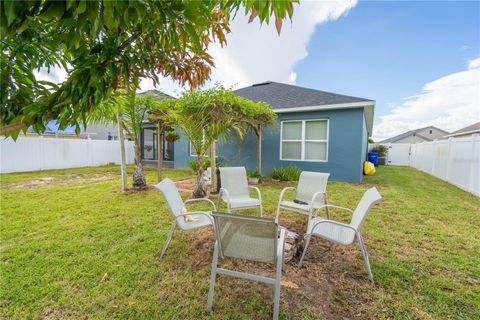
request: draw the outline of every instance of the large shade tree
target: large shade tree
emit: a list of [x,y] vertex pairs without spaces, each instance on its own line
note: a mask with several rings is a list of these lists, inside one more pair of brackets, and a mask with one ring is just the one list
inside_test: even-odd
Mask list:
[[[118,88],[127,88],[131,84],[137,85],[142,77],[150,78],[157,84],[159,75],[169,77],[191,88],[196,88],[209,79],[211,68],[214,64],[208,52],[209,45],[215,41],[225,44],[231,18],[240,10],[250,15],[250,22],[256,18],[268,24],[272,16],[279,32],[284,18],[293,16],[293,0],[281,1],[228,0],[138,1],[56,1],[41,0],[37,1],[2,1],[0,11],[1,60],[0,97],[0,133],[15,137],[21,131],[32,125],[36,131],[43,131],[46,120],[56,119],[62,128],[74,124],[80,129],[79,122],[86,122],[87,116]],[[41,67],[61,67],[68,71],[68,79],[60,84],[37,80],[33,71]]]

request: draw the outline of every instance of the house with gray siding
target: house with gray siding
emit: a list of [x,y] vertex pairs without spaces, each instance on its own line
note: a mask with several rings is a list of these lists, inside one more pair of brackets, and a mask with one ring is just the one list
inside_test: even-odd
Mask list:
[[[278,115],[275,124],[264,128],[262,139],[262,174],[268,176],[274,167],[294,165],[302,170],[328,172],[331,180],[358,183],[362,181],[363,163],[366,159],[368,139],[372,132],[375,101],[371,100],[275,82],[268,81],[233,91],[238,95],[254,101],[265,101]],[[217,156],[226,166],[242,166],[255,170],[257,153],[256,138],[253,133],[248,133],[241,142],[235,135],[225,143],[218,143]],[[189,161],[194,160],[195,156],[187,137],[180,130],[181,139],[170,146],[169,158],[175,168],[187,168]]]
[[445,131],[433,126],[427,126],[429,127],[418,128],[420,129],[411,130],[379,142],[380,144],[385,143],[409,143],[426,142],[444,138],[444,136],[449,133]]

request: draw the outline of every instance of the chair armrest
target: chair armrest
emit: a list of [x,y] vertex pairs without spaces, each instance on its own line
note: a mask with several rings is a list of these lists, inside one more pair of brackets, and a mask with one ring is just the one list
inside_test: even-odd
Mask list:
[[279,200],[279,204],[283,199],[283,197],[286,191],[291,190],[296,190],[296,188],[294,187],[286,187],[283,189],[282,190],[280,194]]
[[[358,230],[352,226],[348,224],[346,224],[331,220],[321,220],[313,225],[311,229],[312,231],[316,228],[315,227],[323,223],[328,223],[341,226],[352,230],[356,233],[354,234],[358,234]],[[306,235],[310,235],[313,233],[310,233]]]
[[329,208],[333,208],[345,211],[347,211],[352,214],[353,214],[353,211],[350,209],[334,205],[324,205],[320,207],[317,209]]
[[289,190],[296,190],[296,188],[294,187],[285,187],[281,192],[279,198],[279,200],[277,206],[277,213],[275,218],[275,222],[278,223],[279,219],[280,212],[279,207],[280,209],[280,203],[282,202],[285,192]]
[[[311,219],[311,218],[312,212],[313,214],[314,205],[316,198],[320,195],[324,195],[326,198],[326,192],[315,192],[313,195],[309,205],[309,219]],[[320,207],[323,208],[323,207],[324,206]]]
[[177,215],[175,218],[175,222],[177,222],[178,219],[182,217],[184,217],[188,215],[203,215],[207,217],[210,221],[212,224],[213,227],[214,223],[212,216],[207,212],[199,211],[194,211],[196,212],[191,212]]
[[253,186],[249,186],[249,188],[256,190],[257,194],[257,196],[261,203],[261,193],[258,187]]
[[225,199],[228,203],[229,199],[229,196],[230,198],[228,190],[222,187],[219,191],[218,197],[220,200],[223,194],[226,199]]
[[199,198],[195,199],[189,199],[184,202],[184,204],[187,204],[192,203],[205,201],[211,204],[213,208],[214,211],[216,211],[216,206],[213,201],[207,198]]

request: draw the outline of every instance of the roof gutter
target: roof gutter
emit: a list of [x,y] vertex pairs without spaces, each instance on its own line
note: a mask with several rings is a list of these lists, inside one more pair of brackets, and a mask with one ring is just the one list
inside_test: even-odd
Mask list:
[[291,113],[309,111],[331,110],[332,109],[345,109],[362,107],[371,106],[375,106],[375,101],[365,101],[363,102],[346,103],[338,104],[334,104],[314,106],[297,107],[287,108],[277,108],[272,110],[277,113]]

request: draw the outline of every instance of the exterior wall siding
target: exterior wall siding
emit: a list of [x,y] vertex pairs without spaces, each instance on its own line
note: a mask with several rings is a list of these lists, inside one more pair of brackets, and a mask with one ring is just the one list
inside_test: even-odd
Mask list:
[[[307,112],[287,113],[279,114],[275,124],[264,129],[262,148],[262,174],[269,176],[273,168],[292,164],[303,170],[329,172],[331,180],[360,183],[362,179],[362,172],[363,162],[366,156],[368,136],[366,128],[363,108],[355,108],[353,109],[345,109]],[[329,119],[328,162],[313,162],[280,160],[280,122],[286,120],[307,120],[310,119]],[[256,157],[257,151],[256,136],[250,131],[242,142],[235,137],[227,142],[219,143],[218,148],[218,156],[227,166],[244,166],[252,170],[256,169]],[[188,168],[188,162],[196,158],[190,156],[189,141],[183,132],[179,131],[181,138],[175,145],[175,155],[174,168]]]

